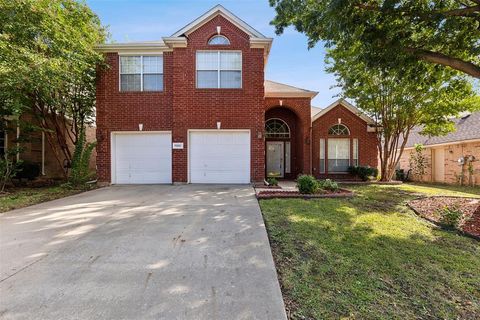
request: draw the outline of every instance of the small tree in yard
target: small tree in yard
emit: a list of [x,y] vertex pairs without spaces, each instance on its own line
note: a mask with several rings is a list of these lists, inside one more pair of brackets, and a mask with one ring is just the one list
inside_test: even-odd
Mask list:
[[276,16],[272,22],[276,27],[277,34],[281,34],[287,26],[293,26],[308,37],[308,46],[313,47],[318,41],[326,41],[328,70],[335,74],[343,96],[354,100],[358,108],[375,121],[382,181],[388,181],[392,179],[411,131],[416,126],[423,126],[423,134],[438,135],[454,130],[454,124],[448,119],[463,111],[477,109],[480,104],[479,98],[473,87],[471,76],[480,77],[479,17],[480,11],[480,2],[475,0],[465,2],[451,1],[321,0],[316,1],[270,0],[270,4],[276,8]]
[[362,61],[364,46],[359,43],[354,46],[338,46],[329,50],[327,54],[328,71],[334,73],[345,97],[355,100],[357,107],[374,120],[376,126],[377,140],[377,147],[379,152],[381,181],[388,181],[392,179],[412,129],[416,126],[423,125],[423,134],[438,135],[454,130],[454,126],[449,117],[469,109],[477,107],[478,102],[471,81],[453,70],[438,67],[421,61],[414,67],[398,69],[395,65],[388,68]]
[[426,169],[428,164],[427,159],[424,154],[424,150],[425,150],[424,146],[421,144],[415,144],[414,151],[410,154],[409,163],[410,167],[412,170],[413,174],[419,177],[420,181],[423,181],[423,177],[426,173]]

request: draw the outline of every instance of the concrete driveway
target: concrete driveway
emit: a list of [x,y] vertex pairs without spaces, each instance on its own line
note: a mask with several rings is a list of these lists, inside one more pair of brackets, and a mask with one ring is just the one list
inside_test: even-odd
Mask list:
[[252,319],[286,319],[282,298],[261,213],[252,188],[244,186],[214,186],[185,185],[181,186],[114,186],[10,212],[0,215],[0,319]]

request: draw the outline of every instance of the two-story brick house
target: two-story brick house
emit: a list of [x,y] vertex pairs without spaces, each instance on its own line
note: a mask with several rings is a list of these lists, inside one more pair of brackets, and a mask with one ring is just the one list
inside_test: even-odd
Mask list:
[[263,180],[267,176],[293,178],[302,173],[312,173],[320,177],[344,175],[349,164],[376,165],[375,134],[369,129],[370,119],[363,116],[352,106],[342,99],[311,118],[311,99],[318,93],[266,80],[264,76],[272,41],[221,6],[217,6],[171,36],[160,41],[101,45],[98,50],[105,53],[109,68],[99,70],[97,90],[97,169],[100,182],[121,184],[140,183],[246,183]]

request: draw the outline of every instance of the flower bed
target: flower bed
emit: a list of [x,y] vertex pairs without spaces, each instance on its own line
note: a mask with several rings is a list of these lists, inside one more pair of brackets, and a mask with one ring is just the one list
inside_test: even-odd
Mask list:
[[286,198],[302,198],[306,199],[315,198],[342,198],[353,197],[354,195],[352,191],[345,189],[339,189],[335,191],[322,190],[314,194],[303,194],[298,191],[273,191],[275,190],[261,191],[257,192],[257,198],[260,199]]
[[[412,210],[422,217],[444,228],[455,229],[467,235],[480,240],[480,199],[478,198],[450,197],[440,196],[415,199],[409,202],[408,205]],[[455,225],[447,224],[445,222],[445,215],[458,212],[458,221]]]

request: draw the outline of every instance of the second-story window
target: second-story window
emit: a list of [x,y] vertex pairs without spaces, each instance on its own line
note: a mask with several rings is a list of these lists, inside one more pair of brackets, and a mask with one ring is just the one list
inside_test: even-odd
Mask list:
[[242,88],[242,57],[241,52],[231,51],[198,51],[196,55],[196,68],[197,88]]
[[154,56],[120,56],[120,91],[163,91],[163,55],[156,55]]

